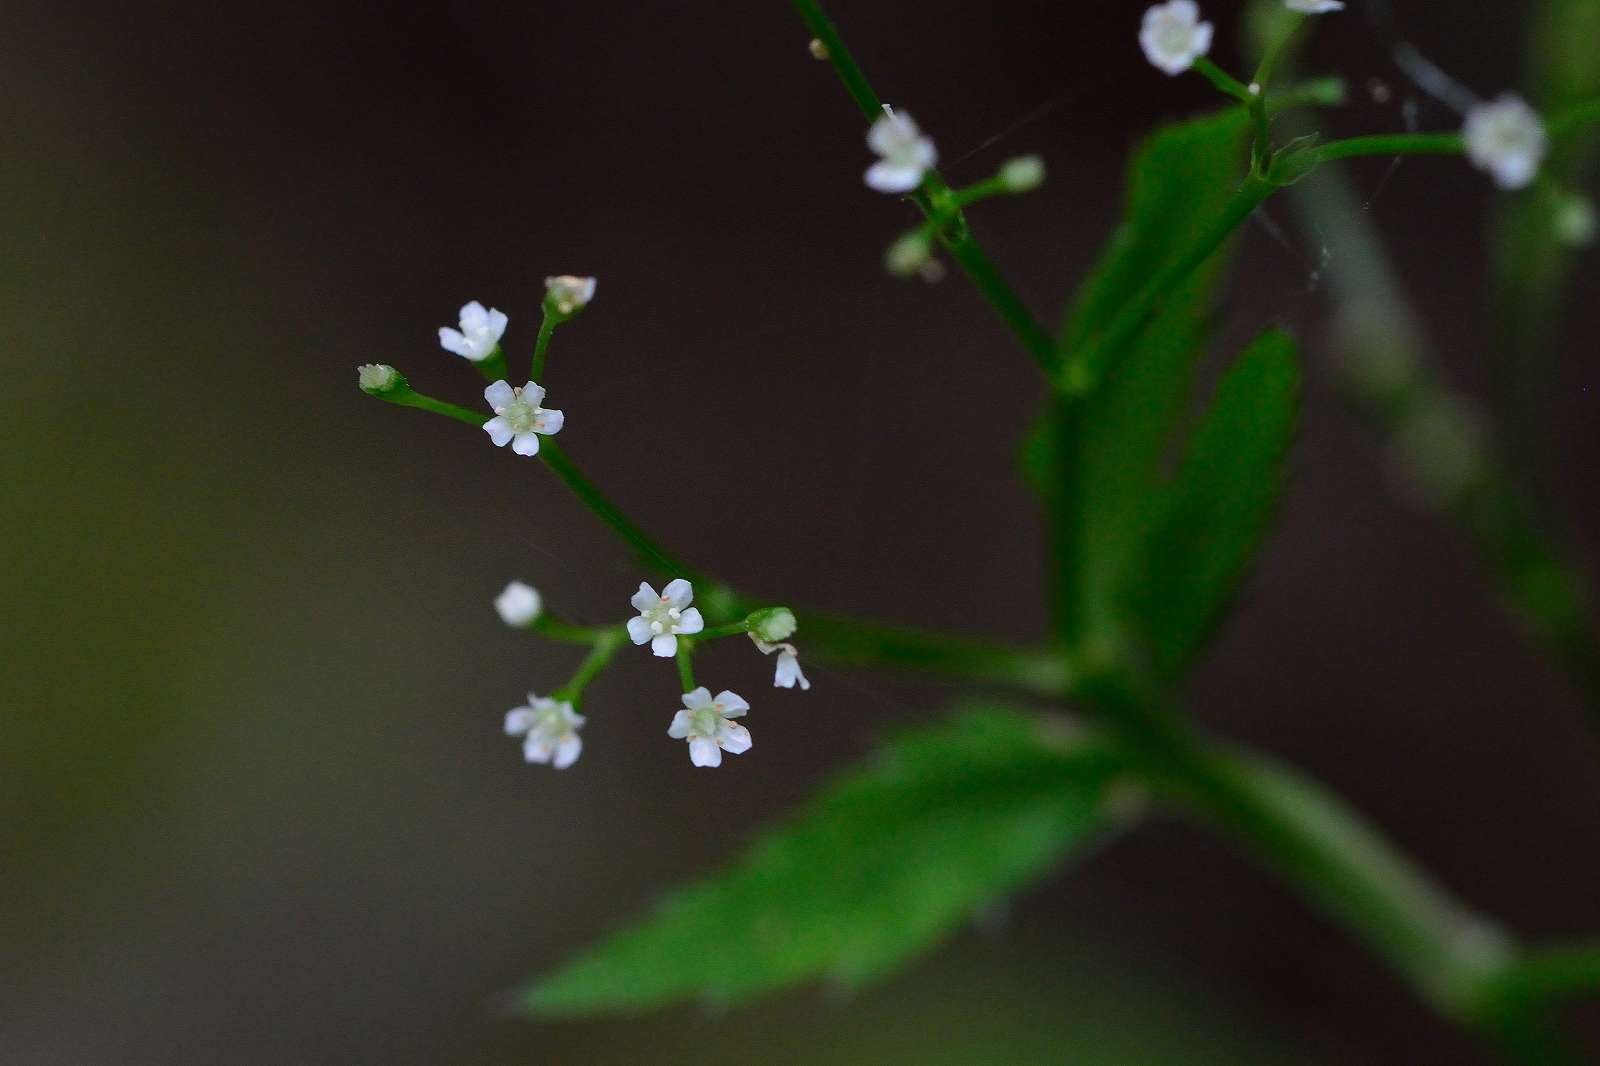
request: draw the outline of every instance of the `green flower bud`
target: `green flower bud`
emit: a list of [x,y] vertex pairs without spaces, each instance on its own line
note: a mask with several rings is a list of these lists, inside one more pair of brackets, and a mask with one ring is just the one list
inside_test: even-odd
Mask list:
[[927,236],[920,231],[913,231],[902,236],[889,247],[885,257],[885,265],[889,272],[898,277],[909,277],[919,272],[930,262],[932,255],[931,245]]
[[999,180],[1008,193],[1019,194],[1033,190],[1043,183],[1045,175],[1045,167],[1042,158],[1036,155],[1030,155],[1012,159],[1004,164],[998,174]]
[[394,392],[407,386],[406,379],[394,367],[384,364],[366,364],[358,367],[358,386],[366,393],[376,395]]
[[775,644],[785,640],[797,630],[797,621],[793,612],[787,607],[773,607],[756,611],[747,618],[746,623],[752,636],[768,644]]

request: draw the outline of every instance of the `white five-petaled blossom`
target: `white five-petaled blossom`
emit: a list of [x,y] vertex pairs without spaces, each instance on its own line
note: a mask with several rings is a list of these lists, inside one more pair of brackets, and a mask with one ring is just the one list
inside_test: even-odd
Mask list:
[[482,426],[497,448],[511,443],[513,451],[520,455],[533,456],[539,452],[538,434],[553,435],[559,432],[564,424],[563,411],[542,408],[540,404],[546,391],[533,381],[522,387],[511,387],[504,379],[493,383],[484,390],[484,397],[496,415]]
[[875,121],[867,135],[867,145],[882,158],[865,172],[866,185],[878,191],[888,193],[903,193],[915,189],[922,181],[925,174],[936,162],[937,154],[932,140],[921,133],[909,114],[892,110],[888,105],[884,105],[884,115]]
[[1209,51],[1213,35],[1213,24],[1200,21],[1200,11],[1194,0],[1171,0],[1167,3],[1153,6],[1144,13],[1139,42],[1149,63],[1173,77],[1184,72]]
[[789,643],[769,643],[751,633],[751,638],[762,654],[768,655],[777,650],[778,654],[775,664],[774,687],[793,688],[797,683],[802,690],[808,690],[812,686],[801,669],[798,660],[798,651],[794,645]]
[[1467,115],[1463,129],[1463,135],[1467,156],[1475,166],[1489,172],[1500,187],[1509,190],[1523,188],[1532,182],[1546,153],[1548,145],[1545,129],[1539,114],[1514,93],[1505,93],[1494,101],[1477,105]]
[[733,692],[724,690],[713,699],[708,689],[702,686],[682,695],[684,709],[677,712],[668,730],[668,737],[688,740],[691,762],[699,767],[715,767],[721,764],[723,751],[733,754],[741,754],[750,749],[752,743],[748,729],[730,720],[747,714],[749,704]]
[[1308,14],[1319,14],[1340,11],[1346,6],[1341,0],[1284,0],[1286,7],[1292,11]]
[[441,348],[475,362],[481,361],[492,355],[507,327],[509,316],[495,309],[486,309],[478,301],[471,301],[461,308],[459,314],[459,328],[441,327],[438,332]]
[[577,732],[585,723],[585,717],[577,714],[570,702],[538,697],[529,693],[529,705],[513,709],[506,714],[505,731],[508,736],[524,736],[524,757],[528,763],[550,763],[557,769],[566,769],[578,759],[583,744]]
[[700,632],[704,627],[704,621],[698,609],[691,607],[693,592],[691,583],[679,577],[668,583],[659,595],[651,585],[642,582],[630,602],[641,614],[627,621],[627,632],[635,645],[650,643],[653,653],[660,657],[671,657],[677,653],[677,634],[689,635]]
[[585,307],[593,298],[597,285],[597,278],[584,276],[561,275],[545,278],[547,298],[561,315],[569,316]]
[[493,601],[497,612],[507,626],[525,627],[537,619],[542,612],[542,597],[535,588],[519,580],[512,580]]

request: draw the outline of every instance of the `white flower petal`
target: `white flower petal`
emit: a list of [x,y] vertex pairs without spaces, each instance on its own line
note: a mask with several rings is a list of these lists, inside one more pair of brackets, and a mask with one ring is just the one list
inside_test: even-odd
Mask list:
[[498,380],[486,387],[484,391],[485,400],[497,414],[502,413],[517,399],[514,389],[504,380]]
[[507,328],[508,322],[508,316],[500,311],[491,308],[482,326],[486,330],[488,340],[493,344],[497,344]]
[[520,735],[527,732],[536,721],[535,711],[530,707],[520,707],[507,712],[504,725],[505,734],[509,736]]
[[717,742],[711,738],[705,737],[694,737],[689,740],[689,747],[691,762],[697,767],[717,767],[721,765],[722,757]]
[[893,163],[886,160],[872,165],[866,172],[864,178],[867,185],[877,191],[891,194],[908,192],[916,188],[922,181],[924,169],[920,167]]
[[689,607],[683,611],[676,627],[677,631],[684,634],[692,634],[700,632],[704,629],[704,620],[698,608]]
[[458,316],[463,331],[481,329],[487,318],[487,311],[481,303],[475,300],[467,303],[461,307]]
[[466,357],[470,357],[469,343],[460,331],[451,327],[441,327],[438,332],[440,344],[443,349],[454,354]]
[[495,446],[503,448],[515,435],[509,423],[504,417],[497,416],[485,422],[483,429],[490,437]]
[[512,450],[519,455],[528,456],[535,456],[539,450],[539,442],[538,435],[533,432],[517,433],[512,442]]
[[539,407],[547,392],[542,386],[530,381],[520,389],[522,401],[534,407]]
[[641,582],[638,591],[631,597],[630,603],[636,610],[644,611],[655,606],[659,603],[659,597],[654,588],[647,583]]
[[578,758],[581,753],[582,745],[582,739],[574,733],[569,733],[560,740],[556,746],[553,761],[554,768],[559,770],[570,767]]
[[651,640],[653,634],[649,621],[642,616],[637,616],[627,621],[626,626],[630,638],[635,645],[641,645]]
[[547,435],[558,434],[564,425],[564,414],[561,410],[553,409],[543,409],[536,418],[535,425],[536,431]]
[[744,726],[728,722],[722,730],[718,739],[720,748],[732,754],[741,754],[749,750],[752,745],[750,734]]
[[688,710],[680,710],[675,715],[668,729],[668,736],[674,739],[683,739],[688,737],[691,731],[692,717]]
[[677,637],[670,633],[663,633],[653,637],[651,641],[652,653],[658,657],[671,657],[675,655],[677,650]]
[[740,695],[728,690],[724,690],[717,695],[715,701],[719,711],[725,718],[732,718],[742,716],[748,712],[750,706]]
[[682,701],[685,707],[692,710],[707,707],[713,703],[712,697],[707,687],[701,686],[683,694]]
[[538,731],[528,733],[524,746],[524,759],[529,763],[548,763],[551,759],[554,749],[549,737]]
[[669,582],[662,591],[662,599],[668,607],[682,608],[687,607],[693,600],[693,591],[691,583],[687,580],[682,578],[676,578]]

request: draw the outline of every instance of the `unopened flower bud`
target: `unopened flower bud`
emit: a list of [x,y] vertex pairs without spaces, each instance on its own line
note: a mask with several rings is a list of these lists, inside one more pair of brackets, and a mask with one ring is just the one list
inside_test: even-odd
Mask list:
[[583,309],[593,299],[598,281],[593,277],[563,275],[546,278],[546,305],[564,317],[571,317]]
[[523,582],[514,580],[507,584],[502,592],[495,598],[494,605],[501,619],[509,626],[521,628],[531,625],[542,614],[542,598],[537,590]]
[[1033,190],[1043,183],[1045,175],[1045,167],[1042,159],[1035,154],[1012,159],[1003,165],[998,175],[1000,181],[1008,193],[1019,194]]
[[913,231],[902,236],[891,245],[885,255],[885,265],[889,272],[898,277],[909,277],[921,271],[932,260],[932,250],[929,238],[920,231]]
[[753,612],[746,620],[750,633],[760,641],[773,644],[784,641],[797,630],[797,621],[793,612],[787,607],[772,607]]
[[358,383],[361,390],[370,394],[378,394],[390,392],[405,386],[406,382],[404,378],[394,367],[384,364],[365,364],[358,367]]
[[1571,247],[1581,247],[1593,242],[1598,228],[1595,208],[1588,198],[1578,195],[1572,195],[1564,198],[1556,210],[1554,220],[1555,234],[1561,242]]

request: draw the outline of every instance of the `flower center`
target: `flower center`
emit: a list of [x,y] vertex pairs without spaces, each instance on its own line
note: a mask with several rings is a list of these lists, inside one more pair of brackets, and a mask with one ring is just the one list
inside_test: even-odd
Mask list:
[[665,633],[675,632],[682,615],[681,609],[669,605],[667,601],[663,601],[646,609],[642,614],[650,624],[651,631],[658,635]]
[[520,390],[517,390],[517,397],[501,414],[514,431],[520,433],[534,431],[541,408],[523,399]]
[[696,709],[691,714],[691,732],[695,735],[707,737],[716,737],[721,723],[721,717],[714,704]]
[[1162,50],[1173,53],[1185,50],[1190,45],[1190,27],[1178,20],[1169,17],[1163,23],[1156,33],[1156,38]]

